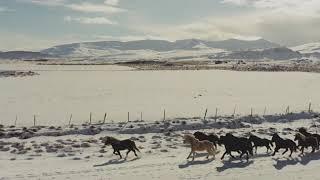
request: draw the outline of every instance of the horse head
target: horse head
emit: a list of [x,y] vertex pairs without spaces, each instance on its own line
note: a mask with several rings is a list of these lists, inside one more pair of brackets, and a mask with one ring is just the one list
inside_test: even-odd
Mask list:
[[105,145],[109,145],[113,143],[113,142],[120,141],[115,138],[108,136],[104,136],[106,137],[101,137],[100,139]]
[[280,139],[280,136],[276,133],[274,133],[272,137],[271,142],[274,142]]
[[221,135],[219,139],[218,138],[218,142],[219,146],[220,146],[225,143],[226,137],[226,136]]
[[214,142],[218,142],[219,141],[219,137],[217,135],[213,134],[209,134],[208,139],[210,140],[208,141]]
[[194,141],[195,137],[193,135],[189,134],[185,134],[183,137],[183,142],[184,144],[189,143],[190,144]]
[[305,140],[306,139],[306,135],[305,137],[302,133],[299,132],[295,134],[295,136],[294,141],[299,140],[297,141],[301,140]]

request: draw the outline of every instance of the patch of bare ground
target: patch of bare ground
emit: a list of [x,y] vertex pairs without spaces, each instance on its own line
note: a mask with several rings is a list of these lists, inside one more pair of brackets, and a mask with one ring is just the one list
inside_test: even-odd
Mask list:
[[21,77],[30,76],[39,75],[38,73],[31,71],[0,71],[0,78],[5,77]]
[[118,65],[127,66],[133,68],[136,70],[153,70],[157,71],[162,70],[221,70],[244,71],[253,71],[276,72],[316,72],[316,73],[320,72],[320,64],[310,63],[304,63],[293,61],[289,61],[282,63],[274,62],[252,61],[246,62],[241,60],[237,61],[233,60],[225,60],[203,61],[184,61],[172,62],[168,61],[144,60],[140,60],[136,61],[131,61],[115,63]]

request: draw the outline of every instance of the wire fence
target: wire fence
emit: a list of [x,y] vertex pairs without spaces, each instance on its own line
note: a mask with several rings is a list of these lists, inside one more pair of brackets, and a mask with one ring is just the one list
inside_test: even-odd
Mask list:
[[[146,122],[164,121],[182,118],[187,119],[204,119],[208,120],[226,116],[236,117],[245,116],[261,116],[281,114],[286,114],[302,112],[314,112],[312,103],[307,103],[304,109],[298,109],[293,106],[282,106],[282,108],[278,108],[278,112],[272,111],[266,106],[263,108],[256,108],[252,107],[247,109],[247,112],[239,108],[242,106],[235,105],[227,111],[218,107],[212,108],[199,108],[199,111],[196,113],[189,113],[185,114],[178,112],[173,112],[165,108],[159,109],[159,111],[155,113],[149,113],[142,111],[123,111],[122,113],[104,112],[78,112],[63,113],[66,115],[61,115],[59,119],[55,118],[51,118],[50,114],[44,114],[36,113],[28,115],[26,114],[21,115],[19,114],[12,115],[12,120],[8,119],[0,121],[0,124],[10,126],[53,126],[51,125],[65,126],[87,124],[94,124],[117,123],[124,123],[136,121],[148,121]],[[83,115],[87,113],[87,116]]]

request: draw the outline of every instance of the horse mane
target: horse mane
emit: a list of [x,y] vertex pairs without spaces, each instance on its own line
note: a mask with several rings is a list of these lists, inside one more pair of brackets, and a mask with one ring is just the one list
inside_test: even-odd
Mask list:
[[110,139],[117,141],[121,141],[116,138],[110,136],[109,139]]
[[198,141],[200,141],[193,136],[195,135],[190,134],[186,134],[183,136],[184,140],[188,141],[190,143],[194,142]]
[[302,132],[306,133],[307,131],[307,129],[303,127],[299,128],[298,130],[301,134]]
[[102,142],[106,143],[104,142],[108,141],[112,141],[114,142],[117,141],[121,141],[115,138],[110,136],[106,136],[106,137],[101,138]]
[[306,136],[299,132],[297,132],[296,135],[297,136],[301,138],[303,140],[307,139],[306,138]]
[[274,138],[281,139],[283,139],[277,134],[279,133],[274,133],[272,137]]

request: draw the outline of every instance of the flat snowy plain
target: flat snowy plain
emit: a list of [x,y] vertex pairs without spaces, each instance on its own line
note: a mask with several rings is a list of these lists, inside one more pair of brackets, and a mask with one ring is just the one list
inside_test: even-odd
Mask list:
[[202,117],[206,108],[208,108],[208,116],[214,116],[216,108],[218,108],[218,114],[232,114],[236,106],[236,114],[248,115],[253,107],[253,114],[263,114],[266,107],[266,114],[284,113],[286,107],[290,105],[290,111],[298,111],[307,110],[309,102],[312,102],[312,110],[320,110],[320,74],[296,72],[240,72],[207,70],[209,71],[134,71],[126,67],[112,66],[39,66],[26,63],[0,64],[0,70],[31,70],[41,74],[37,76],[0,78],[0,124],[12,125],[17,117],[17,125],[33,125],[33,116],[36,115],[37,125],[68,125],[69,118],[72,113],[72,123],[80,124],[88,121],[90,112],[92,112],[92,122],[103,120],[104,113],[108,114],[107,120],[118,122],[127,121],[127,112],[130,112],[130,120],[138,120],[142,111],[144,120],[149,121],[162,120],[164,108],[167,118],[184,117]]

